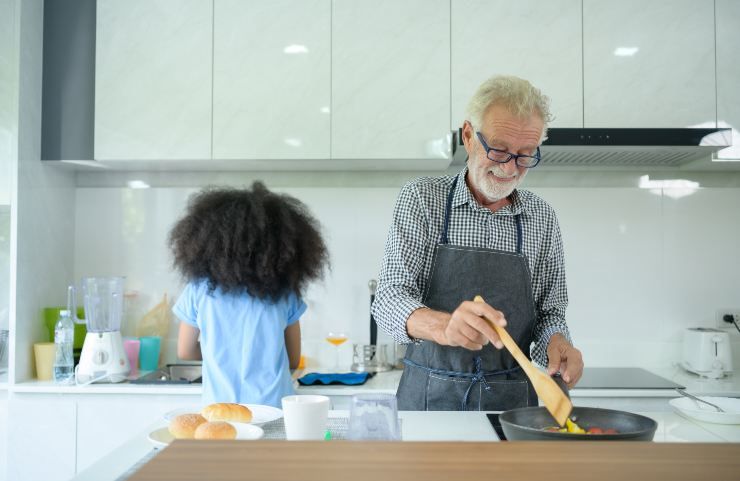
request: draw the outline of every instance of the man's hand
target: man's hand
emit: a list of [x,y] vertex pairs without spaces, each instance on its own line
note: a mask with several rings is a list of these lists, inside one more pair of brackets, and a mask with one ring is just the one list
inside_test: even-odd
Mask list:
[[435,342],[443,345],[458,346],[471,350],[481,350],[483,346],[491,342],[499,349],[503,348],[503,344],[488,320],[502,327],[506,326],[506,321],[502,313],[485,303],[480,302],[464,301],[450,316],[445,328],[434,337]]
[[568,386],[568,388],[573,388],[582,375],[584,365],[581,352],[574,348],[561,334],[557,333],[551,336],[547,349],[548,361],[547,374],[552,375],[559,371],[561,372],[561,376]]

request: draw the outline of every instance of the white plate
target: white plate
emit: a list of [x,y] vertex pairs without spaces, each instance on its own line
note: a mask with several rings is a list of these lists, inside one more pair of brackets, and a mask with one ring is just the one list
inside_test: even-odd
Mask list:
[[[243,423],[231,423],[237,430],[236,440],[256,440],[262,438],[264,435],[264,431],[259,426]],[[174,439],[174,438],[166,426],[150,433],[148,437],[149,441],[158,449],[163,448],[170,444]]]
[[[258,426],[283,417],[283,411],[272,406],[253,404],[242,404],[251,410],[253,416],[252,420],[249,424]],[[201,407],[194,407],[190,408],[183,408],[170,411],[164,414],[164,419],[169,422],[175,417],[182,414],[195,413],[200,413],[202,409]],[[240,423],[232,423],[236,425]]]
[[725,397],[717,397],[697,396],[701,399],[716,405],[723,409],[726,413],[718,412],[712,407],[685,397],[677,398],[669,401],[670,405],[680,413],[691,418],[701,421],[706,422],[722,424],[740,424],[740,399]]

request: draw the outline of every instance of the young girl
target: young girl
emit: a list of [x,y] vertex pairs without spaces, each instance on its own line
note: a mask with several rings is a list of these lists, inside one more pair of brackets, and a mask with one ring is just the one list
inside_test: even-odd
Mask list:
[[170,231],[169,244],[174,256],[174,266],[188,282],[173,309],[174,314],[181,320],[178,341],[178,358],[189,360],[203,360],[203,403],[228,402],[264,404],[279,407],[283,396],[293,393],[290,371],[298,366],[300,355],[300,317],[307,307],[299,296],[310,281],[321,277],[329,255],[319,232],[319,225],[302,203],[295,198],[270,192],[261,182],[255,182],[250,189],[205,189],[190,199],[186,214]]

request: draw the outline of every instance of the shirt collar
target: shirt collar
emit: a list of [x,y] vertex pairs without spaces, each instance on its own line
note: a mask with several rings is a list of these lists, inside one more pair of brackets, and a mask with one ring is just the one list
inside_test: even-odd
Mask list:
[[[474,209],[485,209],[474,198],[465,180],[468,170],[467,165],[461,172],[457,174],[457,183],[455,187],[455,192],[453,193],[452,206],[454,208],[467,204]],[[517,188],[510,196],[512,203],[504,207],[495,213],[497,215],[516,215],[526,213],[526,205],[521,192]]]

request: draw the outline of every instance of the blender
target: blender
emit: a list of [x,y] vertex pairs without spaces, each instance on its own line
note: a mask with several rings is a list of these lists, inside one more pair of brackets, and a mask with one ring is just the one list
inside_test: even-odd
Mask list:
[[82,348],[80,360],[76,370],[76,380],[78,384],[87,384],[95,382],[120,382],[125,380],[131,369],[124,349],[120,330],[123,311],[123,277],[87,277],[82,279],[82,289],[85,312],[85,319],[77,319],[76,314],[76,301],[73,291],[71,312],[76,323],[87,323],[87,332]]

